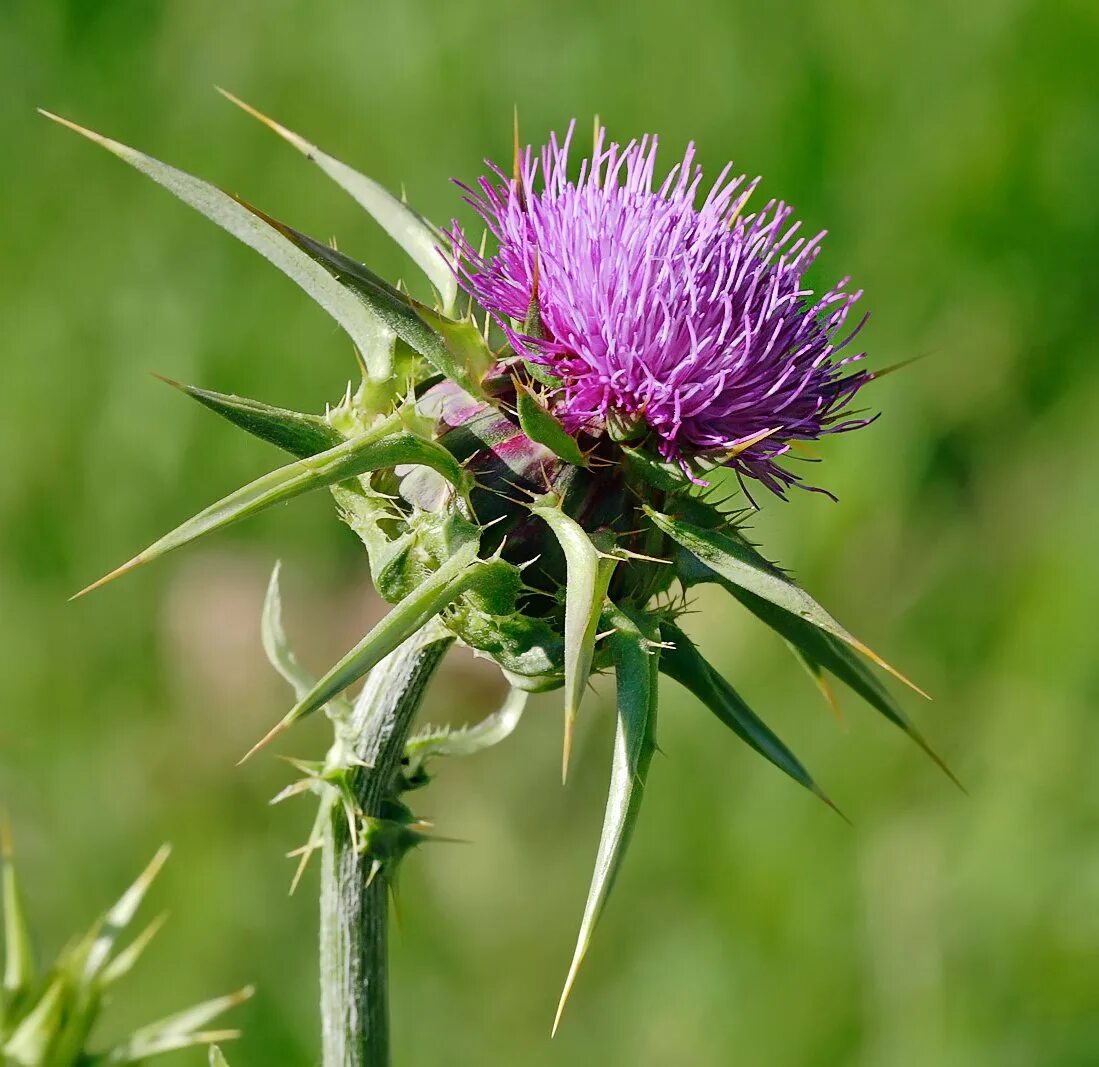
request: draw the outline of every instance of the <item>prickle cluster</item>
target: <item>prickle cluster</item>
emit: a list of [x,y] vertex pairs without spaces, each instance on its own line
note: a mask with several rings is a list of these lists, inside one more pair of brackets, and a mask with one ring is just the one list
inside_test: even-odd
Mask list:
[[[164,846],[130,888],[82,935],[71,942],[47,971],[40,973],[25,916],[21,886],[14,863],[7,824],[0,824],[0,871],[4,943],[4,966],[0,1000],[0,1062],[20,1067],[96,1067],[143,1063],[153,1056],[197,1045],[208,1045],[240,1036],[235,1029],[207,1029],[211,1022],[252,995],[251,987],[202,1003],[141,1028],[106,1049],[93,1049],[93,1034],[105,1001],[136,965],[165,920],[165,915],[155,919],[124,946],[119,946],[169,852]],[[225,1065],[220,1052],[211,1048],[210,1063]]]
[[[303,777],[282,795],[318,794],[322,809],[301,855],[303,865],[342,809],[348,833],[378,873],[390,879],[403,854],[429,835],[401,798],[427,780],[430,757],[470,753],[505,738],[517,725],[528,693],[563,688],[565,709],[564,767],[582,697],[593,673],[611,671],[617,683],[617,734],[599,855],[561,1005],[577,973],[636,821],[655,739],[659,674],[679,682],[753,750],[827,802],[803,764],[697,650],[677,622],[695,585],[717,584],[785,640],[831,703],[829,676],[839,679],[933,754],[870,663],[902,679],[748,540],[740,513],[714,501],[724,467],[780,491],[797,481],[779,462],[793,442],[859,424],[841,411],[870,375],[847,370],[842,329],[856,295],[840,285],[813,299],[802,278],[821,242],[799,238],[782,203],[747,212],[752,185],[722,175],[698,207],[701,180],[690,151],[662,184],[654,185],[655,139],[617,147],[598,128],[594,154],[568,176],[569,138],[537,154],[516,144],[514,176],[495,173],[467,190],[496,247],[475,246],[457,224],[446,235],[383,187],[240,101],[235,101],[298,149],[356,199],[424,272],[434,299],[423,303],[359,262],[204,182],[110,139],[58,119],[147,175],[272,262],[336,320],[355,344],[362,380],[323,414],[304,413],[186,385],[178,388],[228,421],[290,454],[291,461],[216,502],[91,587],[291,497],[328,487],[340,517],[365,545],[374,587],[393,608],[319,679],[304,671],[285,645],[274,575],[264,615],[264,642],[273,663],[295,689],[297,703],[255,748],[322,708],[334,724],[335,742],[324,762],[297,762]],[[426,626],[496,662],[512,689],[504,707],[468,732],[431,731],[410,740],[400,781],[381,818],[365,818],[347,785],[356,768],[350,736],[356,715],[345,691]]]

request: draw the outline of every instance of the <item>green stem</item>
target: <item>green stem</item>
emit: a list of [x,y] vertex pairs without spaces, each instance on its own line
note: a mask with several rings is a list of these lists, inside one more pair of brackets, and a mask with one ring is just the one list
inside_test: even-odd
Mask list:
[[[386,1067],[390,1064],[388,1002],[388,883],[383,871],[371,880],[372,857],[355,850],[341,805],[335,805],[322,850],[320,943],[323,1067]],[[338,728],[354,759],[365,764],[352,774],[352,786],[358,805],[367,817],[377,817],[391,792],[412,722],[430,680],[454,638],[430,623],[372,669],[349,722]]]

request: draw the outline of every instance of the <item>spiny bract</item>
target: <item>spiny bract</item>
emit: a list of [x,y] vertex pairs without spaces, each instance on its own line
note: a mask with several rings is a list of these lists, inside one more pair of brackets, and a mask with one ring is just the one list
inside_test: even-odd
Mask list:
[[[202,404],[296,458],[189,519],[104,580],[291,497],[328,486],[342,518],[364,542],[375,587],[392,611],[318,681],[304,673],[284,644],[274,579],[264,617],[267,652],[300,698],[264,741],[322,707],[334,721],[337,741],[325,762],[299,765],[306,776],[285,793],[320,792],[323,804],[302,860],[315,848],[335,805],[344,805],[354,838],[384,873],[423,837],[422,827],[397,795],[385,820],[366,820],[348,798],[347,689],[423,626],[440,626],[499,665],[514,691],[503,709],[467,736],[430,732],[410,742],[403,790],[424,783],[429,756],[467,753],[506,737],[517,723],[527,692],[564,687],[566,764],[573,725],[590,673],[612,668],[618,687],[618,731],[599,855],[565,992],[570,988],[634,826],[654,742],[659,672],[682,684],[752,748],[813,793],[825,796],[796,757],[705,660],[675,623],[691,588],[700,583],[719,584],[788,643],[830,700],[827,674],[837,677],[927,747],[863,656],[884,664],[746,539],[736,514],[712,504],[705,482],[722,465],[780,491],[796,479],[778,463],[793,441],[856,425],[841,410],[870,375],[847,371],[841,330],[856,295],[839,285],[812,301],[802,278],[820,242],[798,238],[781,203],[745,214],[750,187],[723,175],[696,209],[700,178],[690,152],[659,188],[653,186],[655,140],[607,147],[600,129],[593,157],[570,179],[565,146],[552,141],[541,157],[516,145],[514,178],[484,179],[470,196],[498,246],[491,255],[455,225],[448,236],[379,185],[242,103],[335,180],[371,214],[423,270],[435,293],[433,304],[423,304],[353,259],[203,182],[114,141],[59,119],[139,169],[282,269],[345,329],[359,352],[362,383],[320,416],[187,386],[179,387]],[[459,313],[459,282],[477,302]]]

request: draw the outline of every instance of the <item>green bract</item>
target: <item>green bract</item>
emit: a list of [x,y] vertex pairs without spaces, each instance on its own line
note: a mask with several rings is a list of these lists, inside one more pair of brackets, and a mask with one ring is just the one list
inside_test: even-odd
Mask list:
[[[304,777],[275,799],[307,792],[319,795],[322,808],[301,854],[303,866],[341,808],[358,849],[373,858],[372,873],[390,877],[402,856],[427,836],[401,795],[427,781],[430,758],[468,754],[504,738],[515,728],[529,692],[564,688],[566,764],[572,728],[591,674],[612,669],[618,686],[618,719],[610,791],[592,886],[564,995],[570,990],[635,824],[654,744],[658,672],[664,672],[690,691],[751,748],[823,799],[828,800],[798,759],[704,658],[675,623],[690,590],[700,582],[721,585],[789,644],[827,693],[826,673],[836,676],[924,746],[928,746],[861,655],[901,678],[745,539],[736,517],[707,503],[696,475],[662,459],[647,440],[644,423],[612,426],[602,439],[567,432],[545,401],[559,382],[510,348],[478,308],[457,313],[454,275],[438,229],[379,185],[243,104],[348,191],[408,253],[435,290],[435,306],[422,304],[351,258],[196,179],[118,143],[58,119],[137,168],[278,266],[341,325],[359,350],[361,381],[323,414],[305,414],[186,385],[179,388],[228,421],[290,454],[292,461],[211,505],[114,572],[110,578],[250,515],[315,489],[328,488],[340,517],[364,543],[375,588],[393,610],[318,679],[306,672],[287,648],[279,615],[277,573],[273,577],[264,614],[264,643],[273,664],[293,687],[297,702],[263,741],[323,707],[334,724],[335,743],[323,762],[296,762]],[[476,727],[457,732],[431,729],[409,742],[403,774],[382,818],[363,816],[347,783],[354,768],[348,731],[352,708],[343,693],[422,627],[433,627],[497,663],[512,689],[504,707]],[[532,337],[539,328],[536,292],[523,328]]]

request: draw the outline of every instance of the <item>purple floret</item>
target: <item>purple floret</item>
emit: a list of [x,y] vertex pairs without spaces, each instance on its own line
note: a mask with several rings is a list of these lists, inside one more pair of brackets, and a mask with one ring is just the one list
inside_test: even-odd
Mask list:
[[[611,420],[647,424],[660,455],[689,469],[695,460],[728,465],[779,493],[800,479],[776,463],[793,442],[865,425],[866,419],[842,418],[842,411],[870,375],[848,369],[863,353],[840,356],[863,323],[841,338],[848,315],[860,292],[847,292],[847,278],[817,297],[803,277],[817,256],[824,233],[805,239],[787,204],[773,200],[757,213],[743,214],[755,184],[725,168],[698,206],[702,177],[692,146],[659,186],[653,187],[657,137],[604,147],[602,131],[574,181],[567,176],[572,125],[562,143],[554,134],[539,155],[524,151],[518,184],[490,162],[491,173],[465,192],[499,246],[494,255],[480,256],[455,221],[452,231],[460,283],[501,324],[516,351],[551,370],[563,383],[552,398],[556,413],[570,430],[602,435]],[[543,338],[527,336],[512,324],[526,320],[536,279]]]

